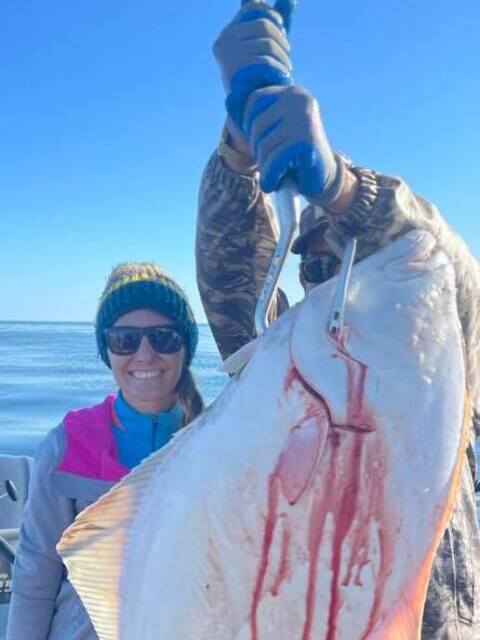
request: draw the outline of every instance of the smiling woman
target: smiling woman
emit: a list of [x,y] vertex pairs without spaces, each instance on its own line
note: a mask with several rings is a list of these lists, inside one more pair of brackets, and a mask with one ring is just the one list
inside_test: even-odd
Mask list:
[[[203,404],[195,385],[189,368],[198,342],[198,330],[191,308],[183,291],[169,275],[157,265],[150,263],[124,263],[112,270],[99,303],[95,326],[99,354],[107,366],[111,367],[115,378],[124,396],[135,389],[134,380],[163,372],[152,385],[156,395],[146,405],[140,397],[130,396],[134,407],[142,412],[153,413],[162,409],[169,409],[177,400],[184,413],[183,423],[187,423],[201,411]],[[174,361],[179,366],[177,380],[171,380],[171,366]],[[164,333],[167,328],[175,331],[181,342],[176,342]],[[139,329],[152,327],[143,338]],[[173,384],[169,392],[166,387],[168,380]],[[170,397],[162,397],[164,393],[170,393]],[[178,357],[172,358],[176,351]]]
[[32,640],[96,640],[97,636],[88,616],[69,581],[55,547],[63,532],[81,510],[93,502],[151,453],[165,445],[178,430],[192,420],[204,407],[189,368],[198,343],[198,329],[185,293],[165,271],[153,263],[123,263],[112,270],[100,299],[96,316],[95,327],[99,355],[111,371],[120,389],[116,396],[109,396],[99,405],[69,412],[60,425],[49,433],[38,453],[23,515],[23,523],[15,564],[7,639],[28,638]]
[[105,332],[109,359],[114,377],[122,391],[122,395],[129,404],[143,413],[155,413],[168,410],[177,402],[177,387],[185,364],[185,350],[181,336],[174,327],[171,320],[166,316],[150,309],[140,309],[121,316],[114,326]]

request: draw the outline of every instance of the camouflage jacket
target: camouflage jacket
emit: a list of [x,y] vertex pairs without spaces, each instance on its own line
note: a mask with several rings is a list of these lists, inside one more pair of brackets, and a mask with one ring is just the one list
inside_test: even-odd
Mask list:
[[[359,238],[359,258],[365,257],[411,229],[422,228],[431,232],[453,263],[456,275],[458,308],[466,345],[468,383],[473,394],[474,414],[470,443],[466,452],[460,489],[452,517],[437,551],[431,575],[423,619],[422,640],[480,640],[480,539],[475,510],[475,426],[480,431],[480,267],[462,241],[446,224],[434,206],[414,194],[401,179],[376,174],[379,190],[374,206],[367,216],[351,211],[330,216],[328,235],[332,247],[342,248],[352,234]],[[196,243],[197,278],[200,294],[210,326],[222,357],[226,358],[253,337],[255,306],[276,240],[275,226],[268,197],[259,189],[258,176],[241,175],[228,169],[219,155],[214,152],[204,172],[200,188]],[[282,313],[288,306],[285,295],[279,290],[272,314]]]

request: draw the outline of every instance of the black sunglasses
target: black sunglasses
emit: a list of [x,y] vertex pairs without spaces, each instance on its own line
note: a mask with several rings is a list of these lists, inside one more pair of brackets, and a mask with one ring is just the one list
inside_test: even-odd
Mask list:
[[147,336],[150,344],[154,351],[161,354],[170,354],[179,352],[183,346],[183,340],[179,333],[172,327],[168,326],[160,325],[159,326],[141,327],[116,326],[105,329],[104,334],[108,348],[114,355],[132,355],[138,350],[143,336]]
[[322,255],[304,259],[300,264],[300,272],[306,282],[310,283],[319,284],[329,279],[335,275],[339,267],[340,261],[335,255],[329,254],[322,254]]

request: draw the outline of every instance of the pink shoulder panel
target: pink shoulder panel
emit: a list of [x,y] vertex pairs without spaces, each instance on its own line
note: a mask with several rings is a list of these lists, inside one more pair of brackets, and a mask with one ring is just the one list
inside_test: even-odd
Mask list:
[[78,475],[83,477],[114,482],[119,481],[130,470],[118,461],[116,448],[111,426],[115,420],[113,410],[114,395],[109,395],[103,402],[92,407],[71,411],[66,415],[63,422],[64,426],[66,441],[65,451],[57,470]]

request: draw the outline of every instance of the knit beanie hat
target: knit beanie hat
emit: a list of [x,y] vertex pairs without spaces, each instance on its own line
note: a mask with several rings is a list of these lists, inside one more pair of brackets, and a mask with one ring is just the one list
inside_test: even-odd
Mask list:
[[124,314],[140,309],[149,309],[164,314],[171,320],[182,337],[184,341],[186,352],[186,367],[190,366],[198,341],[198,328],[191,308],[189,304],[185,293],[163,269],[154,263],[147,262],[143,263],[130,262],[120,264],[112,269],[99,302],[95,323],[96,338],[99,354],[106,365],[110,367],[104,330],[112,326]]

